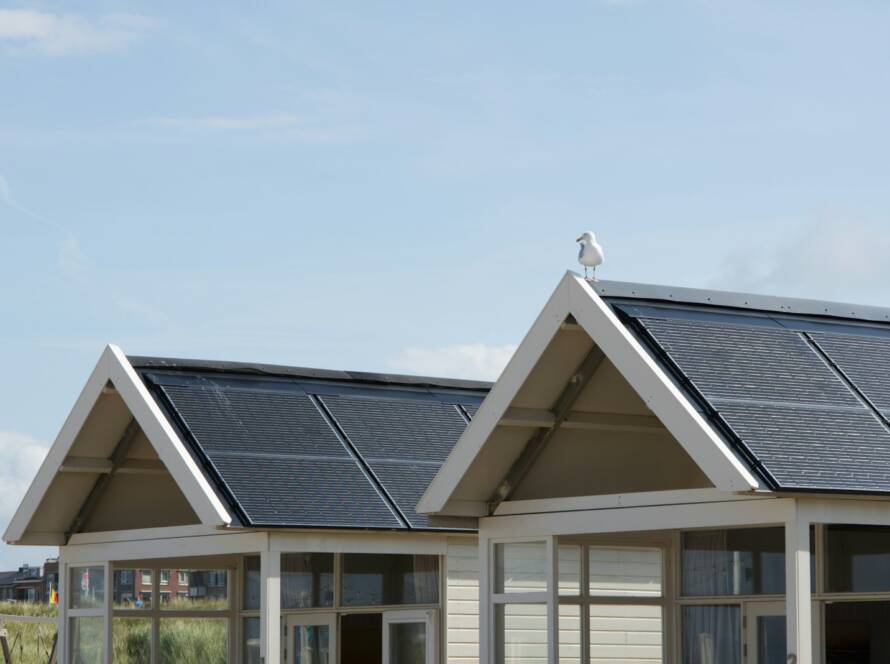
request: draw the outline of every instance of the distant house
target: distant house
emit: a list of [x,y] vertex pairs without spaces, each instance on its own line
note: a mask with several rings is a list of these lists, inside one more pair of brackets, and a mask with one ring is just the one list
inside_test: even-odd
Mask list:
[[58,590],[58,559],[48,559],[43,566],[38,567],[25,564],[17,570],[6,572],[0,572],[0,601],[35,602],[48,602],[53,590]]
[[258,365],[127,357],[116,347],[107,347],[3,537],[10,544],[60,545],[62,661],[110,664],[116,628],[136,624],[152,645],[147,661],[158,662],[161,645],[177,624],[212,625],[226,652],[213,662],[285,664],[826,664],[890,662],[890,309],[624,283],[589,283],[571,273],[563,278],[494,387],[474,382]]

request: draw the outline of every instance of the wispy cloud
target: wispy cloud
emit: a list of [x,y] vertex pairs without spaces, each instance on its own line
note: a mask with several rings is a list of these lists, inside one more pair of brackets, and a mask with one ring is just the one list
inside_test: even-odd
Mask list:
[[389,363],[390,370],[401,373],[485,380],[495,380],[500,374],[515,351],[517,346],[513,344],[497,345],[488,345],[480,343],[451,345],[438,347],[408,347],[399,352]]
[[7,179],[0,174],[0,202],[20,214],[61,235],[57,245],[57,268],[63,273],[69,276],[79,275],[83,270],[87,262],[85,254],[81,251],[77,237],[74,233],[64,226],[44,217],[18,202]]
[[229,131],[249,131],[287,129],[303,126],[303,122],[299,116],[288,113],[272,113],[266,114],[239,116],[216,115],[189,117],[161,117],[149,119],[145,124],[161,127],[184,130]]
[[351,139],[354,133],[343,128],[332,128],[321,126],[316,122],[308,121],[305,117],[292,113],[276,111],[265,113],[238,115],[168,116],[150,118],[136,123],[135,128],[163,130],[181,136],[208,135],[226,133],[265,136],[271,136],[305,142],[338,142]]
[[0,9],[0,42],[8,52],[21,55],[32,53],[50,56],[59,56],[120,50],[142,37],[155,25],[155,21],[144,16],[132,14],[108,14],[95,19],[91,19],[72,14],[60,14],[28,9]]
[[[0,430],[0,458],[4,459],[0,467],[0,505],[0,533],[5,530],[18,505],[47,453],[49,445],[24,433]],[[21,564],[26,559],[33,564],[39,564],[46,555],[55,554],[54,549],[13,549],[0,544],[0,568],[9,569]]]
[[884,302],[890,297],[890,262],[886,259],[890,252],[890,230],[884,225],[857,220],[849,214],[833,212],[823,214],[805,223],[793,226],[769,240],[761,236],[759,243],[744,244],[725,256],[721,272],[714,281],[714,285],[722,288],[787,295],[860,301],[873,300]]

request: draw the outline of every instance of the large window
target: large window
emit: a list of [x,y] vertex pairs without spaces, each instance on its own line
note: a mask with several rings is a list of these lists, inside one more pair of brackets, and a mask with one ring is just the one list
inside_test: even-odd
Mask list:
[[495,543],[493,550],[493,599],[494,655],[496,664],[534,664],[547,662],[547,607],[548,597],[547,588],[548,576],[547,572],[550,542],[545,541]]
[[778,527],[684,532],[682,536],[681,564],[682,594],[688,597],[702,596],[706,597],[771,594],[779,595],[785,592],[784,528]]
[[343,554],[342,559],[342,605],[347,606],[438,604],[438,556],[428,555],[351,554]]
[[[114,569],[113,578],[114,584],[113,661],[127,664],[180,663],[225,664],[229,659],[230,638],[229,589],[230,570],[217,568],[161,569],[121,569]],[[139,580],[138,584],[125,583],[131,579]]]
[[104,660],[105,627],[104,610],[106,586],[106,567],[99,565],[94,566],[73,566],[68,568],[68,644],[69,661],[73,664],[101,664]]
[[573,664],[577,662],[661,663],[664,656],[664,615],[665,611],[663,551],[661,547],[645,546],[623,546],[600,544],[561,544],[558,549],[559,573],[559,647],[561,664]]
[[334,600],[334,554],[314,553],[289,553],[281,555],[281,609],[295,609],[333,606]]
[[830,525],[826,527],[827,569],[826,588],[828,592],[883,592],[890,591],[890,528],[848,525]]

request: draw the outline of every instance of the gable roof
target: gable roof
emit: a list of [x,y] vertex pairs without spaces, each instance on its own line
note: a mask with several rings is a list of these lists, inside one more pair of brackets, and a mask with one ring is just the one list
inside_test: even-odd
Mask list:
[[718,488],[730,491],[756,490],[890,493],[890,309],[806,300],[615,282],[590,283],[568,272],[422,500],[419,509],[425,512],[453,513],[474,509],[481,514],[488,513],[492,505],[460,505],[458,485],[469,478],[480,481],[471,469],[520,389],[565,321],[579,325],[600,348]]
[[621,283],[596,285],[597,290],[713,422],[738,449],[769,488],[777,490],[890,493],[890,331],[890,312],[881,308],[678,289],[670,290]]
[[480,404],[490,385],[482,382],[246,364],[136,357],[128,358],[153,397],[187,444],[205,473],[242,524],[255,527],[288,527],[444,530],[472,530],[476,525],[469,520],[430,517],[416,512],[415,505],[466,426],[470,411]]

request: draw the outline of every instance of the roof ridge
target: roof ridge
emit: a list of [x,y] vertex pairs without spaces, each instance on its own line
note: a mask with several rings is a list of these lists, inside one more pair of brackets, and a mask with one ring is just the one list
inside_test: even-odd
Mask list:
[[133,367],[139,369],[163,369],[185,371],[241,374],[246,375],[286,377],[347,382],[358,382],[374,384],[486,391],[491,388],[492,383],[485,381],[400,374],[337,370],[259,363],[171,358],[133,355],[127,357]]
[[599,295],[607,299],[641,300],[754,311],[771,312],[802,316],[812,316],[890,323],[890,307],[811,299],[738,292],[619,281],[599,281],[590,283],[590,287]]

